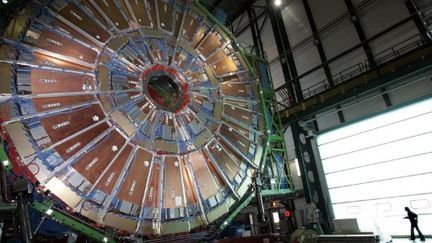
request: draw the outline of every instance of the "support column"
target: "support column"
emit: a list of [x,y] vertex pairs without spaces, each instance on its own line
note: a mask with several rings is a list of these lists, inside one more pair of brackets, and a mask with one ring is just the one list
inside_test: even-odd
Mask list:
[[[345,0],[345,3],[349,11],[351,17],[351,21],[354,25],[357,33],[362,44],[362,46],[367,57],[370,69],[371,68],[375,68],[377,65],[373,55],[372,50],[366,37],[364,33],[364,31],[358,17],[355,9],[352,3],[352,0]],[[387,93],[383,93],[383,98],[387,107],[391,106],[391,102],[389,97]],[[380,91],[385,92],[385,88]],[[340,111],[338,111],[338,115]]]
[[262,30],[267,20],[268,16],[268,12],[266,11],[264,11],[266,14],[261,24],[261,28],[259,25],[259,21],[257,20],[261,17],[256,15],[256,9],[253,8],[252,10],[252,14],[254,18],[254,22],[256,27],[257,34],[259,38],[258,37],[258,42],[261,48],[261,57],[264,59],[266,59],[265,50],[262,40]]
[[261,224],[261,222],[266,222],[266,218],[265,211],[264,203],[262,195],[262,185],[261,174],[259,171],[256,175],[255,182],[256,197],[258,204],[258,220]]
[[386,91],[388,90],[384,87],[385,88],[381,88],[381,90],[380,90],[382,94],[383,99],[385,103],[386,107],[388,107],[392,106],[392,103],[388,94]]
[[289,93],[294,96],[297,102],[303,100],[303,95],[301,87],[299,82],[298,75],[291,49],[287,32],[286,31],[280,9],[272,5],[272,1],[267,0],[267,5],[274,35],[278,50],[283,72],[285,80]]
[[345,3],[349,11],[351,17],[351,21],[353,24],[356,30],[358,36],[360,40],[364,51],[367,57],[369,64],[370,67],[372,68],[376,67],[376,63],[370,46],[368,42],[365,34],[356,12],[352,3],[352,0],[345,0]]
[[337,105],[336,107],[337,111],[337,113],[339,120],[340,123],[344,123],[345,122],[345,118],[343,112],[341,108],[341,105]]
[[253,8],[248,8],[247,11],[249,22],[249,23],[251,30],[252,37],[254,45],[254,48],[256,53],[259,57],[264,58],[264,52],[262,44],[261,37],[258,25],[257,24],[256,14]]
[[[320,211],[322,215],[324,222],[325,226],[323,227],[326,232],[331,228],[331,218],[329,210],[327,206],[328,204],[324,197],[322,186],[320,180],[320,176],[312,148],[311,139],[307,137],[308,132],[304,128],[300,126],[299,121],[291,124],[295,148],[296,155],[298,160],[302,176],[301,176],[305,194],[306,202],[309,203],[313,202]],[[324,233],[330,233],[329,231]]]
[[334,86],[334,84],[332,76],[323,47],[321,41],[312,13],[309,5],[308,0],[303,0],[303,3],[308,20],[312,31],[313,32],[314,42],[318,50],[321,61],[323,65],[323,67],[325,74],[330,86]]
[[406,5],[409,12],[412,15],[414,23],[419,31],[425,42],[431,42],[431,40],[427,33],[427,29],[422,19],[419,14],[419,12],[412,0],[405,0],[405,5]]

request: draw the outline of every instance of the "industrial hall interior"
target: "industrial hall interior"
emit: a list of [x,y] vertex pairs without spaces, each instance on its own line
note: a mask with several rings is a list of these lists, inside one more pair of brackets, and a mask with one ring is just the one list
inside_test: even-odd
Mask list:
[[432,242],[432,0],[0,0],[0,243],[91,243],[95,242],[186,243],[385,243]]

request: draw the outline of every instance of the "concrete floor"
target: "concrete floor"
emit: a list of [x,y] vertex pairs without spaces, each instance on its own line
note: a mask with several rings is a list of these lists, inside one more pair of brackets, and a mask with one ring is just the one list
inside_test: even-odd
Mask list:
[[[393,239],[392,242],[395,243],[401,243],[416,242],[421,243],[422,241],[419,240],[421,239],[417,239],[414,241],[409,240],[411,239]],[[430,239],[425,239],[427,240],[423,242],[431,242],[432,242],[432,239],[428,238]]]

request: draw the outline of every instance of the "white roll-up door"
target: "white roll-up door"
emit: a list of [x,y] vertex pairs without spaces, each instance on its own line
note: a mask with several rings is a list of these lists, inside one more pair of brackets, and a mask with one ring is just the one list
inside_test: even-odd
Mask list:
[[318,146],[334,212],[336,218],[358,218],[363,230],[372,230],[378,224],[381,229],[393,235],[409,235],[410,226],[407,220],[402,218],[406,216],[404,209],[406,205],[419,215],[419,225],[424,234],[432,234],[432,111],[432,98],[399,108],[356,122],[337,129],[320,134],[317,138]]

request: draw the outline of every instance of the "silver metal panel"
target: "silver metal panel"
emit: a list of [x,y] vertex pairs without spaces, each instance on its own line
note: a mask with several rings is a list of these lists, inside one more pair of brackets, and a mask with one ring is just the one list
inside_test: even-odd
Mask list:
[[[362,11],[359,15],[360,22],[362,25],[365,33],[368,38],[382,31],[396,23],[402,20],[410,15],[406,6],[403,0],[383,0],[379,1],[374,1],[367,5],[367,11]],[[354,0],[353,2],[354,6],[359,6],[365,1]]]
[[292,1],[288,1],[286,7],[281,10],[282,15],[284,22],[286,30],[290,39],[289,40],[292,47],[304,39],[312,34],[305,10],[303,4],[301,0],[294,0]]
[[296,63],[296,67],[299,74],[300,75],[321,64],[321,60],[316,45],[312,42],[308,42],[307,44],[296,50],[293,54]]
[[348,10],[344,1],[336,0],[327,0],[325,1],[308,1],[309,4],[316,24],[317,28],[320,29],[334,19],[346,13]]
[[[345,20],[341,22],[329,33],[321,36],[321,40],[326,56],[327,60],[328,60],[360,43],[360,40],[356,31],[353,23],[349,19],[345,19]],[[343,1],[339,3],[344,4]]]

